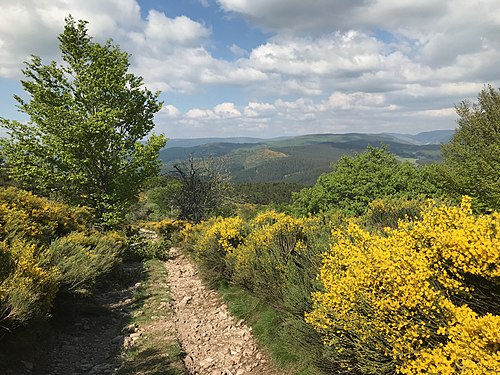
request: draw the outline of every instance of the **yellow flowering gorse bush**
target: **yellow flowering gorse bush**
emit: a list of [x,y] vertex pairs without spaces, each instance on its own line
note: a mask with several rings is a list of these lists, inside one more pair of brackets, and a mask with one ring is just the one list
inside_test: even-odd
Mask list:
[[18,324],[24,323],[35,316],[44,316],[49,310],[58,288],[58,280],[59,272],[57,268],[42,265],[38,256],[36,246],[16,239],[9,245],[4,241],[0,243],[0,264],[1,268],[0,275],[0,320],[8,321],[14,321]]
[[47,244],[55,237],[62,236],[73,231],[85,229],[85,219],[89,212],[85,208],[75,209],[63,204],[50,201],[36,196],[29,192],[10,187],[0,189],[0,240],[5,240],[9,241],[17,237],[22,237],[27,240]]
[[409,360],[399,367],[399,372],[406,375],[421,374],[440,374],[444,375],[465,374],[475,375],[484,374],[500,374],[500,316],[489,313],[483,316],[479,316],[466,305],[458,307],[448,303],[450,310],[453,314],[453,318],[448,327],[439,329],[439,333],[447,337],[446,343],[439,343],[432,348],[422,350],[416,358]]
[[[91,230],[86,221],[88,212],[83,208],[75,208],[48,200],[19,189],[11,187],[0,189],[0,320],[4,326],[14,326],[28,322],[33,316],[45,316],[49,311],[57,291],[68,284],[86,286],[98,276],[108,271],[115,262],[124,239],[117,234],[103,235]],[[64,242],[67,252],[56,245]]]
[[198,243],[196,247],[199,252],[209,251],[214,244],[220,249],[227,253],[233,252],[235,248],[241,244],[245,236],[245,228],[243,220],[239,217],[233,217],[227,218],[217,217],[210,220],[205,224],[200,224],[206,226],[201,239]]
[[287,277],[287,262],[291,261],[294,256],[307,250],[309,238],[319,227],[319,220],[314,218],[295,218],[291,216],[273,211],[267,211],[258,215],[253,219],[246,222],[240,217],[223,218],[219,217],[208,220],[195,225],[187,224],[180,233],[184,246],[193,251],[204,269],[208,270],[212,277],[222,277],[234,283],[242,285],[253,290],[259,289],[265,291],[271,299],[273,294],[282,300],[282,290]]
[[472,287],[466,283],[466,274],[483,277],[498,285],[500,216],[496,215],[474,217],[470,209],[470,199],[464,198],[461,207],[438,206],[422,214],[422,220],[406,223],[401,222],[398,229],[388,230],[385,236],[371,235],[352,222],[345,231],[333,230],[334,245],[324,255],[319,276],[325,291],[313,293],[314,309],[306,315],[306,320],[324,336],[325,344],[335,347],[342,358],[342,352],[352,360],[352,353],[356,355],[356,369],[363,373],[391,373],[395,370],[407,374],[418,373],[487,374],[498,359],[500,321],[497,315],[478,316],[468,305],[457,305],[454,296],[458,293],[465,294],[473,300]]
[[314,231],[318,229],[318,220],[313,218],[297,218],[273,211],[267,211],[259,215],[250,222],[250,231],[243,245],[238,247],[233,253],[233,264],[234,270],[233,281],[259,293],[261,292],[269,299],[276,303],[280,303],[284,297],[284,290],[288,277],[288,264],[298,255],[307,252],[310,237]]
[[[418,250],[424,253],[440,281],[450,288],[454,287],[463,288],[458,282],[462,281],[464,274],[470,274],[497,280],[500,276],[500,233],[499,229],[500,213],[494,212],[490,215],[483,215],[476,217],[472,214],[471,199],[465,196],[460,207],[449,207],[443,206],[437,207],[423,214],[423,218],[406,229],[411,231],[411,235],[418,241]],[[450,280],[454,278],[458,281]]]

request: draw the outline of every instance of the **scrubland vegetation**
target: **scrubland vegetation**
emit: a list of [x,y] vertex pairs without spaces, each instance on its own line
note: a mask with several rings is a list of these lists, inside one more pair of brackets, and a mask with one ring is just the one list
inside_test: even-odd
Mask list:
[[4,329],[11,329],[17,325],[28,323],[31,319],[47,317],[57,293],[87,293],[101,275],[106,273],[119,261],[120,253],[125,241],[125,237],[113,232],[103,233],[93,230],[88,220],[88,213],[85,209],[75,208],[43,198],[13,187],[0,189],[0,262],[1,266],[0,281],[0,320]]
[[[384,149],[371,148],[354,156],[345,156],[332,166],[332,171],[322,175],[314,186],[293,194],[293,202],[281,212],[260,208],[252,215],[215,217],[194,225],[188,224],[181,232],[184,247],[192,253],[208,281],[219,287],[237,313],[273,332],[261,338],[279,361],[299,369],[299,373],[406,374],[488,374],[500,371],[500,306],[498,293],[500,285],[500,218],[497,192],[500,161],[492,150],[498,149],[500,94],[488,86],[480,93],[478,104],[462,103],[458,106],[459,126],[450,144],[443,146],[443,162],[422,168],[399,160]],[[246,310],[238,300],[243,300],[252,307]],[[483,134],[477,145],[474,135]]]
[[[291,201],[278,195],[280,201],[250,202],[234,195],[224,170],[193,163],[177,169],[177,178],[156,178],[158,151],[165,139],[153,137],[146,146],[135,142],[152,129],[152,114],[161,107],[154,94],[140,89],[141,79],[126,75],[127,57],[110,44],[96,45],[87,37],[84,23],[76,24],[70,19],[60,40],[68,62],[80,81],[71,83],[52,65],[44,67],[35,57],[26,74],[38,83],[23,82],[34,101],[20,105],[31,117],[30,127],[2,119],[12,138],[3,141],[2,184],[13,185],[0,188],[0,324],[3,331],[47,317],[56,295],[89,293],[96,282],[124,259],[167,258],[170,244],[178,243],[194,256],[207,282],[219,289],[236,311],[260,328],[262,342],[268,345],[278,361],[304,374],[346,373],[351,374],[491,374],[500,372],[500,182],[500,92],[486,86],[475,104],[465,102],[457,106],[458,128],[451,142],[443,147],[443,162],[422,167],[400,161],[385,149],[369,147],[365,152],[343,157],[311,187],[294,193]],[[78,94],[86,80],[110,65],[107,59],[118,59],[122,96],[131,95],[128,107],[115,102],[113,108],[98,102],[79,102]],[[97,153],[99,164],[82,155],[80,151],[108,138],[114,140],[100,149],[116,149],[114,154]],[[60,80],[61,92],[45,86],[53,73]],[[71,126],[82,127],[81,132],[63,131],[64,119],[75,119]],[[142,102],[143,119],[129,116]],[[67,148],[59,147],[75,134],[80,137]],[[153,243],[143,234],[160,235],[160,240]],[[78,48],[84,48],[83,61],[77,61]],[[259,203],[277,203],[273,209]],[[49,119],[41,115],[38,110],[50,113]]]
[[[285,344],[295,354],[299,349],[317,371],[344,371],[367,374],[413,373],[493,373],[499,370],[498,334],[500,326],[498,297],[500,237],[498,233],[500,218],[498,213],[475,216],[472,212],[469,198],[464,198],[460,206],[424,204],[419,218],[407,221],[402,215],[395,229],[377,230],[381,220],[372,221],[384,210],[384,200],[377,201],[364,217],[338,222],[330,221],[325,217],[295,217],[272,211],[261,213],[251,220],[243,220],[239,217],[217,218],[186,228],[181,232],[186,247],[192,251],[209,280],[242,287],[277,310],[273,331],[289,334],[295,341]],[[395,219],[389,206],[386,212],[390,223]]]

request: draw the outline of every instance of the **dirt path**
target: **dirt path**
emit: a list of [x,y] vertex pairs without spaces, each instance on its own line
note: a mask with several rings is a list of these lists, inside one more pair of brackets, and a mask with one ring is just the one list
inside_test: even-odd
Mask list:
[[[164,263],[157,261],[144,264],[125,264],[119,275],[106,282],[93,297],[70,299],[56,305],[51,319],[39,325],[19,329],[13,334],[0,340],[0,375],[103,375],[107,374],[124,375],[185,375],[241,375],[245,374],[272,375],[283,374],[274,368],[267,356],[258,349],[249,328],[243,322],[232,317],[224,303],[215,292],[205,287],[191,262],[176,249],[172,249],[171,259]],[[179,359],[184,357],[184,365]]]
[[120,353],[123,343],[122,329],[128,325],[133,292],[145,276],[141,264],[132,264],[120,270],[120,280],[114,279],[105,284],[95,295],[88,297],[68,298],[56,301],[51,319],[25,328],[18,328],[14,333],[3,338],[0,342],[0,374],[16,375],[21,374],[46,375],[87,374],[112,374],[120,365]]
[[251,330],[243,321],[239,321],[230,315],[226,306],[216,293],[204,286],[195,268],[187,258],[177,249],[171,249],[171,259],[166,262],[169,284],[174,304],[176,327],[178,338],[186,355],[184,362],[189,372],[194,375],[238,375],[249,374],[272,375],[282,374],[270,362],[269,358],[258,349],[252,335]]
[[9,335],[0,340],[0,375],[104,375],[108,374],[125,375],[182,375],[186,373],[180,360],[180,349],[176,349],[176,342],[172,313],[169,307],[168,288],[166,284],[166,273],[162,262],[158,261],[148,266],[141,263],[126,264],[93,295],[86,298],[66,299],[57,303],[53,311],[53,317],[47,321],[24,328],[19,328]]

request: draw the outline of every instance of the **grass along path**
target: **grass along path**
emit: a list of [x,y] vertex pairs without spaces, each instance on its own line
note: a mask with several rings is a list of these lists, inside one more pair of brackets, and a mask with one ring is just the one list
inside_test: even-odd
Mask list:
[[154,259],[145,262],[145,267],[148,275],[145,281],[137,287],[132,298],[132,309],[130,317],[130,324],[124,329],[123,340],[122,365],[115,374],[119,375],[147,374],[178,375],[187,374],[181,359],[182,353],[180,345],[176,337],[175,331],[174,318],[168,286],[166,283],[167,273],[162,261]]

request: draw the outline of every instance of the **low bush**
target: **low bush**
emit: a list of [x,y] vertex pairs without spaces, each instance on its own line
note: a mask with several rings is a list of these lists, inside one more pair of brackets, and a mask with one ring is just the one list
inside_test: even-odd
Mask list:
[[155,259],[166,260],[169,255],[169,251],[172,246],[180,241],[180,231],[186,228],[187,222],[181,220],[171,219],[166,219],[159,221],[139,222],[128,227],[128,245],[124,253],[124,259],[132,261]]
[[398,229],[387,229],[385,235],[371,234],[352,222],[346,230],[334,230],[332,247],[323,255],[323,262],[319,276],[325,290],[313,293],[314,309],[306,315],[306,319],[324,338],[325,344],[333,348],[339,366],[364,374],[420,373],[473,374],[497,373],[500,369],[500,319],[498,298],[484,298],[484,288],[479,297],[475,292],[478,284],[489,284],[493,296],[500,283],[500,216],[497,212],[488,216],[475,217],[472,213],[469,199],[465,198],[460,207],[435,206],[423,213],[421,220],[400,223]]
[[186,221],[174,219],[165,219],[160,221],[154,222],[149,222],[141,223],[140,226],[145,229],[153,231],[160,237],[167,240],[171,240],[173,242],[177,242],[179,233],[185,227],[187,223]]
[[290,277],[289,272],[295,269],[297,261],[303,257],[314,256],[311,251],[312,237],[314,232],[318,230],[318,220],[311,218],[295,218],[285,214],[272,211],[268,211],[257,216],[250,224],[252,229],[242,246],[237,247],[231,256],[234,260],[234,282],[244,286],[276,306],[282,307],[285,299],[287,283]]
[[231,280],[233,270],[231,257],[236,248],[242,244],[246,236],[247,229],[245,224],[241,218],[237,217],[224,218],[220,217],[216,217],[194,226],[191,231],[199,231],[200,235],[196,237],[196,241],[192,246],[195,256],[201,267],[201,270],[205,278],[213,287],[222,281],[226,282]]
[[49,311],[58,288],[58,279],[59,273],[56,267],[43,267],[39,260],[36,245],[17,240],[8,245],[5,241],[0,242],[0,321],[2,326],[10,328],[27,322],[31,319],[46,316]]
[[129,236],[126,248],[123,254],[124,261],[138,261],[152,259],[157,259],[164,260],[168,259],[169,251],[172,245],[172,241],[168,238],[152,238],[139,234]]
[[92,287],[101,276],[108,273],[119,260],[120,251],[123,245],[123,240],[120,236],[111,234],[105,235],[98,233],[92,233],[74,232],[64,237],[57,239],[51,243],[47,250],[43,253],[42,258],[45,266],[58,269],[58,275],[57,280],[60,286],[61,290],[69,292],[86,292]]

